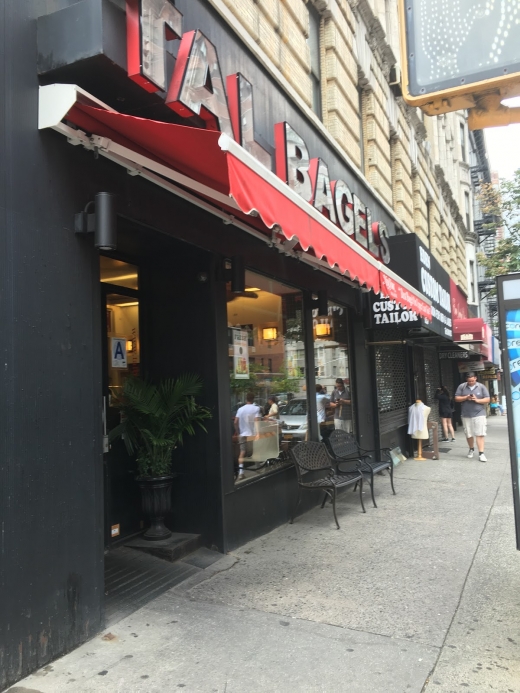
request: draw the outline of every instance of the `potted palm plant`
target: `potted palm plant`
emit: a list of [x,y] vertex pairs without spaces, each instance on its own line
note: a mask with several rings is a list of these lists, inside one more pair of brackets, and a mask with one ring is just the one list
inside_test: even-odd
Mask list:
[[149,517],[151,524],[144,537],[149,540],[161,540],[171,536],[171,531],[164,525],[164,518],[171,510],[172,501],[171,490],[174,477],[172,473],[172,451],[183,442],[184,435],[194,435],[198,426],[205,431],[204,421],[212,416],[208,409],[196,403],[195,398],[203,388],[200,377],[190,374],[184,374],[175,379],[165,379],[157,385],[137,377],[130,377],[125,380],[122,390],[114,404],[121,412],[121,423],[109,433],[109,441],[122,437],[129,455],[136,455],[144,514]]

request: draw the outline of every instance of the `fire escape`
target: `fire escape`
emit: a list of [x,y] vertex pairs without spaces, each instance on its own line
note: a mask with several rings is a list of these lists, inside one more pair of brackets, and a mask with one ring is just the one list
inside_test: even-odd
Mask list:
[[[474,232],[477,237],[480,251],[488,257],[495,251],[497,230],[501,222],[501,217],[493,214],[483,214],[477,202],[474,211]],[[498,328],[497,324],[498,316],[497,301],[495,295],[490,295],[495,286],[494,278],[485,277],[485,273],[481,270],[479,274],[478,287],[481,307],[487,312],[486,320],[492,328],[494,334],[498,337]],[[487,162],[483,165],[476,165],[471,167],[470,172],[472,185],[475,192],[484,183],[489,183],[489,170]]]

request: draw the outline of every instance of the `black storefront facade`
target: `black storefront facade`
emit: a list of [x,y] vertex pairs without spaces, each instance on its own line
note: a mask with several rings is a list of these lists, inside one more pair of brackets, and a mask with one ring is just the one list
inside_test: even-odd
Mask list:
[[399,447],[408,454],[412,454],[411,438],[407,435],[408,407],[418,398],[431,407],[430,420],[439,422],[438,409],[435,394],[440,384],[445,384],[452,394],[456,385],[454,371],[455,361],[442,358],[444,350],[453,349],[453,330],[449,275],[416,235],[399,235],[389,239],[391,254],[390,265],[395,272],[425,294],[432,302],[432,319],[424,319],[412,310],[404,309],[393,301],[371,295],[367,300],[367,326],[370,330],[370,344],[373,351],[373,372],[377,390],[378,412],[377,428],[379,446],[384,447]]
[[[288,520],[295,495],[295,475],[290,463],[253,469],[237,484],[233,416],[251,383],[262,398],[283,382],[293,399],[306,401],[309,439],[319,439],[314,391],[317,382],[330,388],[338,376],[346,377],[352,396],[354,430],[364,448],[373,448],[379,439],[374,367],[364,317],[366,287],[331,270],[330,264],[263,229],[208,196],[204,181],[196,191],[157,172],[145,176],[138,160],[126,161],[95,146],[84,120],[82,130],[67,111],[57,133],[46,125],[39,88],[63,83],[80,87],[79,101],[91,108],[88,93],[118,113],[206,129],[212,112],[188,118],[165,106],[165,94],[148,91],[130,78],[126,52],[128,25],[124,2],[106,0],[76,2],[64,1],[43,17],[30,2],[7,2],[10,11],[2,15],[2,85],[5,96],[0,170],[2,335],[2,453],[0,464],[1,565],[0,684],[3,688],[94,635],[104,624],[104,553],[143,528],[134,469],[118,444],[104,452],[103,411],[110,429],[115,416],[110,407],[111,388],[120,386],[124,374],[142,375],[155,381],[187,372],[199,374],[205,386],[200,401],[213,411],[207,433],[190,437],[175,455],[174,513],[167,523],[176,531],[200,534],[205,545],[226,552]],[[243,74],[254,87],[254,122],[244,113],[254,135],[244,133],[244,143],[261,158],[275,160],[275,124],[289,122],[318,162],[315,172],[324,196],[322,208],[331,221],[330,196],[320,163],[327,162],[331,180],[344,182],[363,220],[351,235],[377,258],[377,274],[394,231],[394,219],[338,156],[330,144],[247,51],[224,21],[205,2],[177,1],[185,32],[199,29],[216,47],[222,75]],[[100,192],[110,192],[117,201],[117,249],[97,250],[91,234],[75,233],[76,214],[94,212],[92,203]],[[220,91],[213,72],[204,85],[214,95]],[[176,62],[168,52],[164,75],[169,80]],[[178,27],[174,22],[165,37],[172,40]],[[381,225],[372,235],[370,217]],[[129,2],[126,7],[138,12],[140,4]],[[117,363],[118,349],[124,353],[124,362]],[[156,151],[154,162],[164,163]]]

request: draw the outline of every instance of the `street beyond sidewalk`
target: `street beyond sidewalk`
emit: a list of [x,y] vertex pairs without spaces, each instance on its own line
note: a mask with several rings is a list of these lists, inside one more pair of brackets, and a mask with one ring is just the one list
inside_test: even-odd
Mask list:
[[156,693],[180,689],[196,693],[326,692],[367,693],[449,693],[491,691],[517,693],[520,689],[520,557],[515,544],[506,418],[490,417],[486,450],[488,463],[468,459],[462,431],[457,432],[457,443],[438,461],[405,461],[395,472],[396,497],[391,494],[388,478],[376,478],[377,509],[372,507],[369,490],[365,494],[366,514],[361,514],[357,494],[346,491],[337,504],[341,530],[336,531],[330,507],[316,509],[225,557],[202,573],[176,587],[78,649],[9,689],[13,693],[111,692]]

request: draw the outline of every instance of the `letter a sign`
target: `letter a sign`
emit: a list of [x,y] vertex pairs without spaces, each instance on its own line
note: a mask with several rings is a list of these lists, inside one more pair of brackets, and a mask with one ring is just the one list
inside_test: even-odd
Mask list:
[[111,338],[111,345],[112,367],[116,368],[127,369],[127,363],[126,339],[118,338]]

